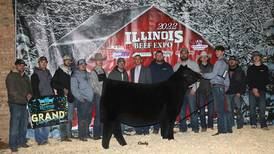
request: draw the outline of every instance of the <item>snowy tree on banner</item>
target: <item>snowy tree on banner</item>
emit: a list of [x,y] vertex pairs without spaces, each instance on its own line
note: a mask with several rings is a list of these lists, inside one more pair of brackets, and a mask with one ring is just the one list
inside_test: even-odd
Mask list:
[[33,42],[31,40],[29,36],[28,28],[25,26],[24,25],[24,19],[23,17],[19,18],[19,16],[17,19],[17,23],[20,23],[17,26],[16,46],[16,48],[17,53],[16,57],[24,60],[27,64],[28,65],[26,71],[27,75],[29,75],[29,77],[32,73],[32,71],[36,63],[36,60],[38,56],[38,51],[35,46]]
[[166,9],[170,12],[176,16],[185,23],[189,24],[192,27],[204,35],[208,40],[214,44],[222,44],[226,46],[229,52],[228,51],[227,55],[237,55],[240,59],[241,63],[245,65],[250,62],[250,53],[256,50],[261,50],[267,46],[264,35],[263,30],[263,23],[273,17],[272,11],[274,7],[274,0],[267,1],[253,0],[254,1],[246,0],[241,1],[227,0],[212,0],[208,1],[202,0],[197,0],[193,1],[189,0],[185,0],[183,1],[170,1],[171,5]]

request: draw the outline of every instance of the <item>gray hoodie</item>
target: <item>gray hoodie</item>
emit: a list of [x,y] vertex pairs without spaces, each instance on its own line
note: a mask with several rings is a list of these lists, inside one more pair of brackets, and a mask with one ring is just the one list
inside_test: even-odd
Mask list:
[[75,70],[72,74],[71,79],[71,91],[73,95],[76,99],[77,100],[81,102],[92,102],[94,94],[94,92],[90,84],[90,73],[89,73],[86,71]]
[[97,74],[97,73],[100,74],[106,74],[106,78],[108,75],[103,69],[103,68],[96,66],[92,72],[90,74],[91,81],[90,83],[94,90],[94,94],[95,93],[100,96],[101,96],[102,91],[103,81],[99,81]]
[[35,67],[34,70],[34,72],[31,77],[31,84],[33,92],[34,97],[37,98],[43,96],[47,96],[54,95],[54,93],[50,83],[51,83],[52,75],[51,75],[49,70],[47,69],[43,70],[39,68]]
[[226,92],[229,86],[230,82],[228,74],[228,65],[224,59],[223,57],[220,57],[216,62],[214,65],[213,70],[211,73],[204,73],[203,76],[205,79],[210,79],[210,83],[213,84],[217,84],[225,86]]

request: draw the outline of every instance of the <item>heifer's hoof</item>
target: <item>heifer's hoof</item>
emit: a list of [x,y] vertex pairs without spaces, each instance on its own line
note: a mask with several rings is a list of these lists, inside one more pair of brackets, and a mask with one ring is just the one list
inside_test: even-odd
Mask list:
[[122,146],[124,146],[128,144],[125,142],[120,144]]
[[103,144],[102,143],[102,147],[105,149],[109,149],[109,145]]
[[169,135],[168,138],[168,140],[174,140],[174,136],[173,135]]

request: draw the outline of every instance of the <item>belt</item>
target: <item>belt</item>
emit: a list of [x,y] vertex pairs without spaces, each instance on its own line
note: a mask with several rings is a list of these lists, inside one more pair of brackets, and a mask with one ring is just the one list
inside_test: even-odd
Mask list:
[[220,84],[212,84],[212,87],[226,87],[224,85]]

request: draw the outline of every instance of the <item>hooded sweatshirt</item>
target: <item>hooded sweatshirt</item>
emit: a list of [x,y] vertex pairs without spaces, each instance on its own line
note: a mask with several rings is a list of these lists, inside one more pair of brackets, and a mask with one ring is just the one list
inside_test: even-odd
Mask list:
[[124,70],[121,72],[118,68],[117,66],[115,67],[114,68],[110,73],[108,77],[109,79],[121,81],[129,81],[129,78],[127,72]]
[[51,81],[52,77],[49,70],[47,69],[43,70],[39,68],[35,67],[34,70],[34,72],[31,77],[31,81],[33,92],[34,97],[37,98],[41,97],[42,96],[47,96],[54,95],[53,90],[51,86]]
[[80,102],[87,102],[91,103],[92,102],[94,93],[90,83],[90,74],[86,71],[75,70],[72,74],[71,79],[71,91],[75,99]]

